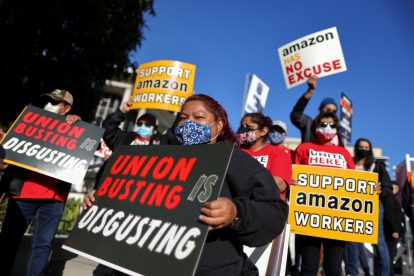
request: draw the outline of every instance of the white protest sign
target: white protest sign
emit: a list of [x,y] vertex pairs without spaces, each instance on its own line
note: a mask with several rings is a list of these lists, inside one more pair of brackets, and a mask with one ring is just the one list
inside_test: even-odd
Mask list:
[[251,77],[250,85],[248,91],[248,92],[245,103],[243,107],[243,113],[263,112],[266,102],[269,91],[269,86],[267,85],[255,75],[253,74]]
[[289,89],[298,85],[306,82],[311,75],[317,75],[321,77],[343,72],[347,70],[340,42],[336,27],[331,28],[308,35],[287,44],[279,48],[278,51],[283,73],[287,88]]

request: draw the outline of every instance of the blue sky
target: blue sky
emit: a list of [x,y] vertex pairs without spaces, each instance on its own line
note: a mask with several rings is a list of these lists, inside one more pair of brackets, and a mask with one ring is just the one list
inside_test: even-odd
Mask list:
[[414,2],[409,0],[385,0],[307,1],[303,0],[293,1],[251,1],[243,0],[235,1],[211,0],[194,1],[186,0],[167,1],[155,0],[156,17],[146,16],[147,27],[144,31],[145,39],[137,52],[130,57],[138,64],[161,59],[177,60],[197,65],[194,89],[198,93],[208,94],[216,99],[227,109],[233,129],[238,129],[240,119],[245,75],[253,72],[271,87],[264,113],[274,119],[279,119],[287,122],[289,137],[300,137],[300,133],[290,122],[289,113],[299,97],[305,92],[307,85],[303,84],[288,90],[285,85],[277,50],[281,46],[305,35],[336,26],[347,66],[346,72],[322,78],[318,81],[317,88],[306,110],[307,114],[314,118],[321,100],[328,96],[339,100],[342,91],[353,101],[352,136],[351,146],[358,137],[368,137],[375,146],[382,147],[384,156],[390,156],[389,163],[395,166],[404,159],[406,153],[414,155],[412,122],[414,97]]

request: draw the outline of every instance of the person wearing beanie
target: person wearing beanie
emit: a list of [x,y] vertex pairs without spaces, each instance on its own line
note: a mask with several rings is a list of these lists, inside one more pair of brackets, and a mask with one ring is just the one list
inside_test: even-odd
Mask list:
[[[301,134],[301,142],[312,142],[316,140],[315,136],[313,135],[311,130],[312,118],[304,113],[306,107],[308,103],[316,89],[316,83],[318,79],[318,75],[311,75],[307,81],[308,87],[307,91],[300,97],[290,113],[290,117],[292,124],[296,126],[300,130]],[[336,114],[338,110],[338,104],[333,98],[327,97],[321,101],[319,106],[318,113],[325,112],[332,112]],[[337,145],[344,146],[344,140],[339,135],[335,138],[336,142],[334,141]]]
[[319,109],[320,113],[323,109],[323,112],[335,112],[338,108],[338,106],[336,102],[333,98],[329,97],[328,97],[324,99],[323,99],[320,104]]

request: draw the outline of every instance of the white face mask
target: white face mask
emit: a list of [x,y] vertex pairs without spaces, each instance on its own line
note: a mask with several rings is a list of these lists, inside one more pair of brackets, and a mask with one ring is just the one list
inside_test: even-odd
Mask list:
[[60,112],[61,106],[59,104],[55,105],[53,105],[49,102],[45,105],[44,110],[54,113],[58,114],[59,110]]

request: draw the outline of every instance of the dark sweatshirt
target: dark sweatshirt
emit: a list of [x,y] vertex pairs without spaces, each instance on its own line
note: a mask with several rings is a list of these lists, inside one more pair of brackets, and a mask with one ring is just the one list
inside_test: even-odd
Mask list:
[[242,250],[243,245],[255,247],[260,246],[270,242],[282,232],[286,223],[288,212],[288,206],[280,197],[279,191],[271,175],[266,168],[249,155],[239,149],[235,148],[232,155],[227,173],[220,196],[231,198],[236,205],[238,221],[237,225],[229,226],[219,230],[210,231],[206,241],[198,267],[196,275],[239,275],[244,267],[251,265],[249,260]]

